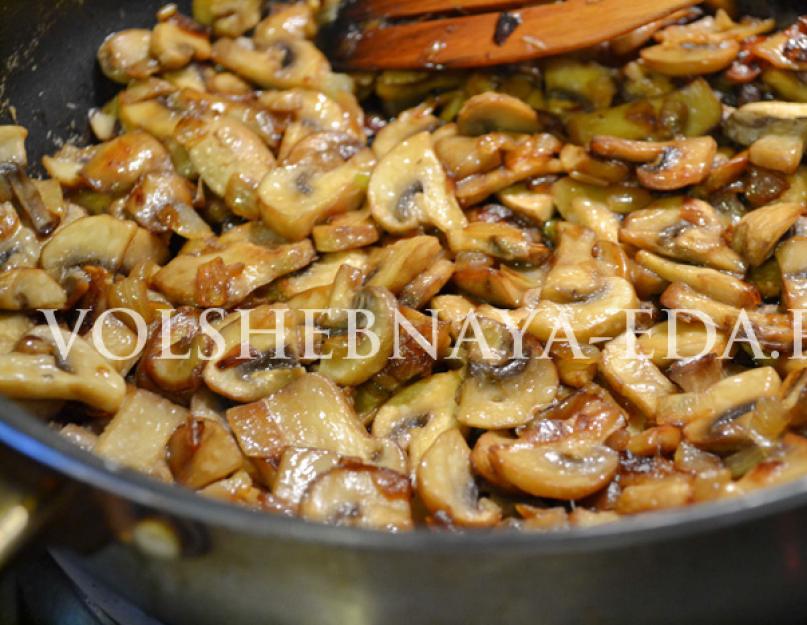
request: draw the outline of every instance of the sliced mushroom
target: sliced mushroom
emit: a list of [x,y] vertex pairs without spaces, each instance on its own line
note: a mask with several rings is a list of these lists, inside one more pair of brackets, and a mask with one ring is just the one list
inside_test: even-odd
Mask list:
[[457,259],[452,281],[458,288],[491,305],[504,308],[517,308],[523,305],[528,293],[539,286],[543,277],[543,268],[539,268],[531,272],[519,270],[505,265],[495,266],[494,259],[485,255],[470,253],[462,253]]
[[12,125],[2,125],[0,128],[0,163],[6,163],[15,165],[23,168],[27,166],[27,153],[25,147],[25,141],[28,135],[28,130],[20,126]]
[[189,418],[187,409],[145,390],[130,388],[120,408],[101,434],[95,447],[94,451],[105,459],[146,473],[170,482],[172,478],[165,460],[166,446],[174,431]]
[[555,208],[551,194],[530,191],[524,184],[518,184],[502,190],[497,193],[497,198],[504,205],[518,215],[524,217],[537,224],[542,224],[551,218]]
[[286,5],[273,6],[269,15],[258,23],[255,29],[254,38],[258,46],[264,46],[278,38],[284,38],[290,36],[298,38],[311,39],[317,34],[317,22],[315,12],[311,6],[303,2],[297,2]]
[[158,62],[150,56],[150,50],[152,33],[148,30],[142,29],[130,29],[114,33],[107,37],[98,51],[98,60],[103,73],[112,80],[124,84],[133,79],[144,79],[160,70]]
[[219,423],[211,420],[191,418],[175,430],[168,442],[166,460],[169,468],[176,482],[192,489],[201,489],[219,480],[226,478],[243,467],[243,459],[240,450],[231,433]]
[[380,236],[379,229],[371,219],[369,209],[360,211],[353,211],[330,218],[326,223],[315,226],[312,231],[312,236],[317,252],[341,252],[365,247],[377,242]]
[[[359,338],[341,335],[332,336],[325,340],[322,349],[322,354],[330,354],[329,358],[321,360],[318,371],[340,385],[357,385],[367,381],[384,367],[392,353],[394,345],[396,301],[393,295],[384,288],[369,287],[358,292],[353,300],[352,309],[366,311],[372,314],[372,318],[363,329],[372,334],[375,340],[364,334]],[[350,338],[356,341],[352,348],[356,351],[351,355]],[[364,320],[356,319],[360,323]]]
[[733,111],[724,124],[724,129],[729,138],[742,145],[749,146],[766,135],[776,135],[798,137],[807,140],[807,103],[797,103],[777,101],[761,101],[747,104]]
[[235,306],[256,289],[267,284],[280,277],[307,266],[313,260],[315,252],[309,240],[294,244],[282,245],[272,249],[246,242],[232,243],[221,250],[198,255],[184,254],[176,257],[154,276],[153,283],[171,302],[183,305],[212,306]]
[[417,492],[426,507],[437,521],[464,527],[489,527],[495,525],[501,517],[501,509],[489,499],[479,499],[477,486],[471,471],[471,451],[458,429],[449,429],[439,436],[424,455],[417,468]]
[[626,310],[636,310],[640,304],[631,283],[622,278],[610,277],[603,279],[601,287],[580,301],[560,304],[543,299],[534,310],[527,330],[541,341],[546,342],[560,329],[567,324],[572,330],[577,341],[584,342],[597,337],[614,337],[624,332],[627,322]]
[[447,232],[448,243],[452,252],[456,254],[463,252],[476,252],[483,253],[507,262],[521,262],[539,266],[551,253],[547,247],[523,230],[502,222],[496,223],[474,222],[461,229],[453,229]]
[[220,357],[209,361],[204,367],[203,378],[208,387],[220,395],[241,403],[253,402],[268,396],[305,373],[300,361],[304,350],[302,330],[299,326],[300,319],[289,310],[280,310],[267,306],[261,306],[249,311],[249,336],[245,336],[246,332],[243,319],[244,311],[235,313],[223,321],[220,333],[224,340],[224,348]]
[[509,331],[499,323],[483,318],[478,321],[487,340],[493,340],[488,346],[493,352],[489,355],[475,347],[470,350],[468,375],[459,390],[457,419],[461,424],[481,429],[503,429],[521,426],[529,422],[539,410],[552,403],[558,391],[558,378],[557,369],[550,358],[540,358],[539,346],[525,340],[523,358],[513,353],[515,344]]
[[475,136],[497,131],[530,134],[538,132],[540,128],[538,116],[534,109],[519,99],[502,93],[488,92],[471,97],[463,106],[458,115],[457,120],[458,131],[462,134],[468,136]]
[[27,315],[20,313],[16,313],[0,312],[0,354],[6,354],[12,352],[19,341],[27,332],[33,328],[35,324]]
[[413,524],[410,504],[411,490],[409,482],[405,477],[388,469],[355,465],[334,469],[313,481],[299,505],[300,514],[303,518],[328,524],[397,532],[412,530]]
[[364,135],[362,126],[363,116],[360,108],[355,103],[346,101],[347,94],[340,95],[335,99],[320,92],[299,88],[282,91],[268,91],[259,96],[259,103],[274,113],[290,116],[308,131],[346,134],[364,145]]
[[333,469],[340,465],[340,456],[334,452],[315,449],[288,447],[283,454],[277,469],[277,475],[273,485],[272,491],[275,496],[293,506],[298,506],[312,483]]
[[0,276],[0,309],[13,311],[17,310],[62,309],[67,301],[67,295],[64,289],[43,270],[31,268],[19,268],[4,271]]
[[723,240],[724,227],[714,208],[704,202],[690,198],[683,201],[680,207],[648,208],[636,211],[627,216],[620,231],[620,241],[667,257],[690,262],[701,263],[717,269],[740,274],[745,274],[746,264]]
[[90,344],[80,337],[76,337],[65,357],[60,353],[58,344],[52,332],[58,332],[65,346],[72,339],[69,332],[44,325],[33,328],[21,339],[13,352],[0,355],[0,392],[5,396],[22,399],[57,399],[79,401],[106,413],[115,412],[120,406],[126,392],[125,381]]
[[150,43],[150,55],[157,60],[162,70],[176,70],[184,67],[192,61],[205,61],[210,58],[212,51],[208,33],[193,21],[177,13],[156,25],[152,32]]
[[802,213],[804,209],[800,203],[782,202],[748,212],[734,229],[732,243],[734,250],[741,254],[751,267],[758,267],[771,256],[775,247],[779,240],[793,225]]
[[143,176],[127,198],[124,209],[139,225],[153,233],[175,232],[186,239],[207,239],[213,235],[212,230],[193,208],[194,190],[188,181],[174,173],[150,173]]
[[446,372],[436,374],[409,386],[396,394],[381,406],[373,418],[372,433],[377,438],[390,438],[408,453],[409,471],[414,474],[424,454],[441,434],[450,429],[458,427],[455,418],[457,403],[455,397],[462,381],[461,372]]
[[737,40],[702,35],[685,39],[666,39],[663,43],[642,49],[640,55],[645,64],[652,70],[668,76],[690,76],[696,74],[710,74],[718,72],[728,67],[735,59],[740,51],[741,47]]
[[541,290],[541,297],[561,304],[578,301],[592,294],[601,287],[601,277],[593,257],[593,249],[596,242],[595,232],[587,228],[563,222],[558,225],[556,249],[552,261],[552,267],[547,275]]
[[345,266],[358,271],[361,276],[367,271],[368,260],[366,255],[361,252],[340,253],[326,254],[304,270],[279,280],[272,284],[270,288],[271,295],[284,300],[288,300],[307,291],[314,289],[335,285],[339,273]]
[[374,161],[368,150],[364,150],[334,169],[323,171],[317,166],[303,163],[276,168],[265,177],[258,190],[261,214],[265,224],[290,240],[299,240],[308,236],[316,224],[330,216],[358,209],[365,197],[367,180]]
[[310,373],[296,379],[264,400],[230,409],[227,413],[227,419],[245,455],[251,458],[263,458],[275,463],[288,447],[304,447],[334,452],[343,457],[355,457],[367,462],[401,471],[406,470],[402,451],[392,441],[372,438],[366,431],[339,387],[322,375]]
[[626,486],[619,495],[616,506],[616,511],[621,514],[634,514],[683,506],[690,502],[693,496],[692,480],[689,476],[676,474],[668,476],[646,480],[642,482]]
[[193,16],[195,20],[202,24],[212,27],[216,36],[238,37],[257,25],[260,19],[261,11],[261,0],[193,0]]
[[98,336],[99,344],[104,346],[106,351],[114,357],[106,359],[122,376],[127,376],[141,357],[143,350],[139,344],[140,338],[136,332],[128,327],[121,319],[110,313],[99,317],[92,326],[83,336],[87,339],[92,340],[94,336]]
[[807,309],[807,237],[797,236],[784,241],[776,250],[776,261],[781,272],[782,286],[782,300],[785,309],[792,310]]
[[798,169],[804,156],[805,138],[793,135],[765,135],[750,145],[749,152],[749,159],[751,163],[760,167],[793,175]]
[[400,291],[399,298],[401,303],[414,309],[419,309],[426,305],[432,298],[436,296],[451,279],[454,273],[455,265],[450,260],[442,259],[434,263]]
[[426,102],[411,109],[404,111],[377,133],[372,146],[377,158],[382,158],[403,141],[423,132],[433,132],[439,125],[439,121],[433,114],[433,107]]
[[373,287],[383,287],[395,294],[400,293],[403,289],[423,272],[428,269],[438,257],[441,251],[441,245],[437,238],[424,235],[403,239],[385,247],[371,260],[370,275],[367,285]]
[[784,484],[803,477],[807,471],[807,438],[788,432],[783,438],[781,446],[775,453],[760,462],[737,482],[737,488],[741,493],[751,491],[758,488],[774,486]]
[[422,132],[402,142],[387,153],[373,172],[368,192],[368,197],[373,216],[385,230],[394,233],[404,233],[415,229],[422,224],[430,224],[444,231],[465,226],[467,221],[448,186],[448,182],[442,167],[433,150],[431,134]]
[[637,169],[637,176],[641,184],[647,188],[655,190],[668,191],[675,190],[700,183],[709,176],[717,149],[717,142],[711,137],[700,137],[677,141],[666,147],[656,161],[642,166]]
[[59,229],[42,249],[40,260],[41,267],[56,280],[61,282],[70,269],[90,264],[100,266],[113,273],[120,268],[127,250],[137,230],[136,223],[129,221],[122,221],[108,215],[95,215],[81,218]]
[[713,269],[681,264],[673,262],[641,249],[635,256],[635,261],[670,282],[682,282],[703,293],[721,302],[740,308],[754,308],[761,303],[761,297],[756,287],[733,276]]
[[263,141],[244,124],[227,116],[210,119],[189,119],[182,123],[178,129],[180,141],[187,150],[193,165],[209,188],[220,197],[225,198],[230,209],[237,214],[249,219],[257,219],[259,211],[255,194],[261,182],[274,167],[274,157]]

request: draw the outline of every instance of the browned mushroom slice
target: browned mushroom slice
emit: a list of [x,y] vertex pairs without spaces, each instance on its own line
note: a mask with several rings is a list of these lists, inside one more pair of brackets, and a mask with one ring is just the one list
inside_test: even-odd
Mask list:
[[784,484],[802,477],[807,473],[807,439],[794,433],[787,433],[783,438],[781,449],[759,463],[738,481],[737,487],[740,492],[748,492],[758,488]]
[[[258,46],[264,46],[278,38],[290,36],[298,38],[312,39],[316,35],[317,29],[317,21],[314,8],[303,2],[294,3],[272,6],[269,15],[259,22],[255,29],[254,38]],[[260,7],[259,1],[255,0],[254,5]]]
[[352,337],[354,344],[350,345],[351,337],[340,335],[330,337],[323,342],[322,353],[330,355],[319,363],[319,372],[340,384],[354,386],[367,381],[384,367],[393,352],[396,327],[395,316],[397,307],[395,297],[387,289],[370,287],[357,292],[351,307],[356,310],[367,311],[373,315],[366,320],[357,319],[357,323],[367,323],[364,329],[372,335],[364,334],[360,337]]
[[783,290],[782,295],[782,302],[787,310],[807,309],[807,237],[797,236],[783,242],[776,250],[776,258],[781,274]]
[[561,222],[558,226],[557,245],[551,262],[552,267],[547,275],[541,290],[541,297],[558,303],[565,303],[577,301],[590,295],[601,287],[601,277],[593,257],[593,249],[597,239],[593,230],[565,222]]
[[245,455],[252,458],[263,458],[275,463],[287,447],[304,447],[331,451],[345,457],[357,457],[366,462],[405,471],[405,463],[401,449],[391,441],[371,437],[361,423],[339,387],[322,375],[310,373],[299,377],[264,400],[230,409],[227,413],[227,419]]
[[793,174],[798,170],[804,154],[805,142],[803,137],[792,135],[778,135],[770,134],[762,137],[754,142],[748,150],[750,162],[760,167],[789,174]]
[[439,436],[423,456],[417,468],[417,491],[425,506],[438,521],[464,527],[489,527],[497,523],[501,517],[501,510],[495,503],[486,499],[479,499],[477,485],[471,472],[470,449],[458,429],[450,429]]
[[126,390],[124,380],[90,344],[80,337],[76,337],[66,354],[61,353],[53,332],[57,332],[62,343],[67,347],[72,336],[65,330],[53,330],[47,325],[34,327],[21,339],[13,352],[0,356],[0,393],[9,397],[23,399],[63,399],[83,402],[108,414],[117,410],[123,400]]
[[616,504],[616,512],[620,514],[633,514],[683,506],[689,503],[693,496],[693,489],[691,476],[675,474],[669,476],[645,480],[639,483],[626,486],[620,494]]
[[619,454],[607,446],[571,439],[555,443],[546,443],[522,441],[511,444],[494,446],[490,451],[492,464],[497,474],[508,483],[526,493],[540,497],[577,500],[595,493],[605,487],[616,475],[619,463]]
[[162,70],[176,70],[184,67],[192,61],[205,61],[210,58],[212,50],[207,31],[188,18],[176,13],[155,26],[152,32],[150,44],[150,54],[157,60]]
[[440,434],[458,426],[454,416],[457,408],[455,396],[462,381],[461,372],[446,372],[436,374],[409,386],[395,395],[381,406],[373,419],[372,432],[376,438],[390,438],[408,453],[410,474],[416,470],[424,454]]
[[532,237],[526,232],[506,223],[474,222],[462,229],[450,230],[447,234],[448,244],[452,252],[456,254],[463,252],[480,252],[507,262],[521,262],[538,265],[548,258],[551,253],[547,247]]
[[312,483],[300,503],[299,512],[303,518],[328,524],[396,532],[412,530],[413,524],[410,502],[411,490],[409,482],[404,476],[388,469],[355,465],[336,468],[321,476]]
[[793,225],[804,210],[801,204],[793,202],[782,202],[748,212],[737,225],[734,230],[732,242],[734,249],[753,267],[757,267],[769,258],[779,240]]
[[64,289],[43,270],[31,268],[20,268],[5,271],[0,274],[0,310],[11,310],[62,309],[67,301],[67,295]]
[[222,321],[221,333],[224,348],[219,358],[210,360],[204,368],[203,378],[208,387],[217,393],[235,401],[246,403],[259,400],[278,390],[306,372],[300,364],[303,351],[303,338],[298,323],[300,319],[291,311],[262,306],[249,310],[248,327],[251,336],[245,336],[244,310]]
[[368,210],[353,211],[330,218],[326,223],[315,226],[312,231],[312,236],[317,252],[341,252],[365,247],[377,242],[380,236],[379,229],[371,219]]
[[722,70],[729,66],[737,56],[741,48],[737,40],[713,37],[704,34],[698,37],[666,40],[660,44],[642,49],[640,55],[644,62],[652,70],[668,76],[689,76],[697,74],[711,74]]
[[409,238],[403,239],[383,248],[376,257],[371,258],[371,273],[367,285],[373,287],[383,287],[395,294],[400,293],[402,289],[430,266],[441,252],[441,245],[437,238],[430,236],[416,236]]
[[475,136],[497,131],[528,134],[537,133],[540,129],[538,116],[534,109],[519,99],[502,93],[488,92],[471,97],[463,106],[458,115],[457,120],[458,129],[461,134],[469,136]]
[[309,487],[314,481],[331,470],[339,466],[340,462],[340,456],[334,452],[315,449],[289,447],[283,454],[277,469],[277,474],[272,487],[272,491],[275,496],[293,506],[298,506]]
[[[282,91],[268,91],[259,96],[259,103],[275,113],[291,117],[303,130],[308,132],[333,134],[342,137],[343,143],[348,144],[347,138],[363,146],[364,138],[362,127],[363,116],[361,110],[353,102],[346,99],[347,94],[341,94],[335,99],[316,91],[296,88]],[[288,145],[284,138],[283,146]]]
[[631,436],[627,445],[627,451],[637,456],[656,456],[662,454],[673,454],[677,449],[682,437],[680,429],[669,425],[662,425],[649,428]]
[[212,420],[190,418],[175,430],[168,442],[166,461],[176,482],[193,489],[200,489],[229,476],[242,467],[243,459],[240,450],[231,433],[220,424]]
[[105,428],[96,445],[94,451],[105,459],[130,467],[167,481],[171,481],[172,477],[165,460],[166,446],[174,431],[189,418],[187,409],[145,390],[130,388],[120,408]]
[[202,239],[211,237],[213,233],[209,226],[193,208],[193,188],[186,179],[174,173],[150,173],[143,176],[127,198],[124,209],[139,225],[153,233],[175,232],[186,239]]
[[373,216],[384,229],[393,233],[404,233],[415,229],[422,224],[430,224],[444,231],[467,226],[467,221],[449,188],[445,173],[433,150],[431,134],[422,132],[393,147],[381,160],[373,172],[368,192],[368,197]]
[[366,194],[366,181],[374,162],[369,150],[364,150],[333,169],[323,171],[318,165],[302,163],[276,168],[265,177],[258,190],[262,217],[266,225],[291,240],[299,240],[308,236],[316,224],[330,216],[358,209]]
[[665,397],[677,392],[676,386],[665,377],[648,356],[639,352],[636,344],[632,345],[634,353],[630,353],[630,345],[636,338],[626,333],[608,343],[603,350],[599,366],[600,372],[614,391],[626,398],[646,416],[652,419],[656,414],[659,402]]
[[483,254],[469,253],[464,253],[457,257],[452,282],[460,289],[477,298],[494,306],[505,308],[517,308],[523,305],[526,296],[529,291],[540,286],[543,271],[540,267],[537,275],[504,265],[495,266],[494,259]]
[[171,302],[183,305],[214,306],[232,306],[242,301],[254,290],[271,282],[277,278],[307,266],[314,259],[314,250],[309,240],[294,244],[282,245],[272,249],[246,242],[232,243],[219,252],[212,252],[199,255],[184,254],[176,257],[154,276],[153,283]]
[[745,263],[725,242],[723,238],[724,227],[714,209],[708,204],[699,200],[688,198],[678,208],[649,208],[636,211],[627,216],[620,231],[620,241],[668,257],[689,262],[701,263],[720,270],[744,274],[746,269]]
[[807,103],[798,103],[775,101],[761,101],[747,104],[733,111],[724,124],[725,133],[737,143],[748,146],[767,135],[791,136],[803,139],[807,137]]
[[107,37],[98,51],[98,60],[103,73],[110,79],[120,83],[127,83],[133,79],[143,79],[159,71],[159,63],[150,56],[150,50],[152,33],[148,30],[142,29],[130,29],[114,33]]
[[724,378],[723,363],[715,352],[697,358],[687,359],[674,362],[666,371],[666,376],[686,392],[703,392]]
[[434,148],[437,156],[449,175],[454,179],[459,180],[478,174],[482,174],[495,169],[502,164],[503,151],[514,146],[516,142],[512,136],[502,133],[491,133],[476,137],[470,137],[458,135],[446,135],[435,141]]
[[169,154],[162,144],[149,134],[141,131],[135,131],[120,136],[97,147],[89,161],[81,168],[80,176],[95,192],[115,194],[124,193],[132,188],[140,176],[146,173],[173,170],[173,165]]
[[527,330],[541,341],[546,342],[565,326],[571,328],[577,341],[584,342],[594,338],[615,337],[625,330],[627,322],[626,310],[636,310],[640,304],[631,283],[622,278],[610,277],[602,279],[601,288],[579,301],[561,304],[545,300],[541,301],[531,314],[531,319]]
[[517,526],[520,530],[533,531],[553,531],[565,529],[569,528],[569,514],[564,507],[539,508],[528,504],[515,504],[516,510],[523,520],[519,522]]
[[754,308],[761,303],[761,297],[756,287],[733,276],[713,269],[681,264],[670,261],[649,252],[642,250],[635,255],[636,262],[650,270],[669,282],[682,282],[701,292],[721,302],[740,308]]
[[668,191],[675,190],[700,183],[706,179],[710,172],[717,149],[717,142],[711,137],[700,137],[677,141],[665,148],[656,161],[642,166],[637,169],[637,176],[640,183],[647,188],[655,190]]
[[426,305],[432,298],[436,296],[451,279],[453,275],[455,267],[454,263],[446,259],[442,259],[435,262],[427,269],[401,290],[399,297],[401,303],[415,309],[419,309]]
[[516,345],[510,333],[502,324],[484,318],[479,320],[490,354],[480,345],[476,345],[469,350],[469,362],[468,375],[459,390],[457,420],[467,426],[486,429],[502,429],[520,426],[529,422],[537,411],[552,403],[558,391],[558,379],[556,367],[551,359],[539,357],[540,346],[533,341],[525,341],[522,354],[513,353]]

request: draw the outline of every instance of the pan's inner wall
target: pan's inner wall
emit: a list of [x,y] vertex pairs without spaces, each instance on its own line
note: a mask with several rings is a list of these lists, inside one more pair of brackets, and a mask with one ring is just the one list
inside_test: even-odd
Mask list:
[[[31,132],[27,143],[31,164],[37,164],[43,154],[51,153],[65,141],[87,139],[87,110],[110,99],[119,88],[107,81],[97,68],[95,58],[98,47],[109,33],[125,28],[153,25],[155,12],[165,2],[157,0],[0,0],[0,124],[19,123]],[[190,0],[178,3],[183,10],[190,11]]]

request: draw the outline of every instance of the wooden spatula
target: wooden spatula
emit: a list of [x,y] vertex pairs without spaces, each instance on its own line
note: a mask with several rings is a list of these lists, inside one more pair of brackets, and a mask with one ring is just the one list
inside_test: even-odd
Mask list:
[[343,69],[398,69],[479,67],[524,61],[590,47],[666,16],[677,10],[698,4],[699,0],[567,0],[546,5],[526,0],[354,0],[341,10],[337,45],[333,47],[331,56],[337,66]]

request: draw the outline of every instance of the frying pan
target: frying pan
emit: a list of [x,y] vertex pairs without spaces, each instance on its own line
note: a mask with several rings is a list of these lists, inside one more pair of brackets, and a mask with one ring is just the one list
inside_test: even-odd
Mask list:
[[[66,483],[80,488],[81,499],[71,494],[72,510],[85,518],[84,528],[104,526],[91,547],[69,547],[78,565],[159,619],[170,624],[386,625],[411,624],[513,625],[710,623],[805,623],[807,611],[807,480],[741,498],[636,517],[617,524],[550,534],[418,532],[395,535],[316,525],[205,500],[186,490],[155,482],[140,474],[107,466],[102,460],[77,448],[15,405],[0,399],[0,436],[6,456],[0,476],[18,499],[0,496],[0,502],[29,502],[8,508],[0,520],[0,550],[35,520],[26,489]],[[31,130],[28,146],[32,161],[55,149],[63,139],[81,140],[86,132],[86,110],[110,97],[114,89],[100,75],[94,63],[95,50],[108,33],[123,27],[151,24],[158,2],[139,0],[7,0],[0,3],[0,124],[14,119]],[[757,15],[775,9],[782,20],[792,19],[801,0],[749,7]],[[56,502],[60,488],[39,495],[42,502]]]

